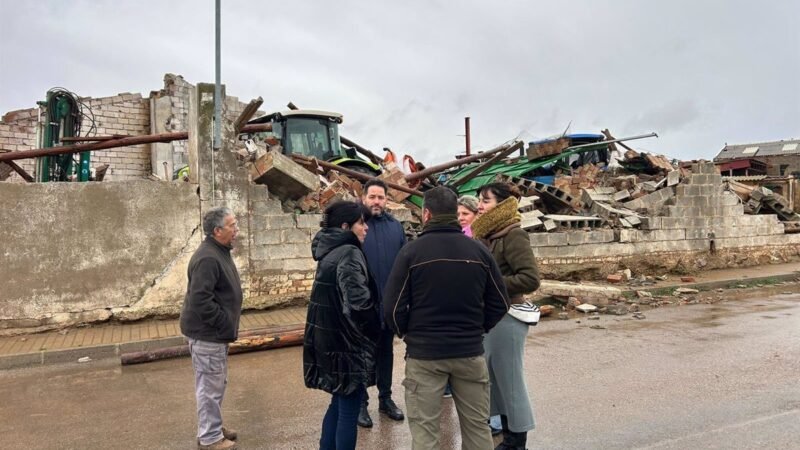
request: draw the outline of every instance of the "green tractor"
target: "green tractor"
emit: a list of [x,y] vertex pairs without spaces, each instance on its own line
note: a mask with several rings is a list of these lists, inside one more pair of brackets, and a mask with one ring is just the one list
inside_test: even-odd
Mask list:
[[356,171],[374,176],[381,173],[381,167],[377,164],[359,158],[356,153],[356,149],[343,146],[341,140],[338,128],[344,118],[341,114],[330,112],[314,110],[290,110],[268,114],[252,120],[248,124],[259,124],[272,123],[272,131],[253,134],[245,137],[255,141],[264,141],[268,147],[279,145],[283,154],[298,154],[326,161]]

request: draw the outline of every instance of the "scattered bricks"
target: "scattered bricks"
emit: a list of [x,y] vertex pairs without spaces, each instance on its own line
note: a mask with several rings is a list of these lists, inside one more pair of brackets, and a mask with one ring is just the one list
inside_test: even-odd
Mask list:
[[598,308],[591,304],[586,303],[578,305],[577,305],[575,309],[580,312],[587,313],[597,311]]
[[606,280],[611,283],[621,283],[624,277],[620,274],[613,274],[607,276]]
[[355,200],[355,198],[341,180],[337,180],[322,190],[322,191],[319,195],[319,204],[323,208],[330,204],[344,200]]
[[405,205],[388,200],[386,204],[386,209],[394,218],[400,222],[416,222],[411,212]]
[[680,181],[680,171],[676,170],[673,170],[667,174],[667,180],[666,185],[669,187],[677,185]]
[[623,201],[631,198],[630,192],[627,190],[621,190],[623,191],[616,192],[613,196],[613,200],[616,202],[621,202]]
[[548,219],[543,222],[544,229],[549,232],[553,230],[558,227],[557,226],[555,222],[551,220]]
[[522,213],[521,226],[522,229],[529,232],[538,228],[542,226],[543,224],[536,214],[539,211],[530,211]]
[[[384,163],[384,169],[379,178],[385,181],[403,186],[408,188],[408,184],[405,179],[405,175],[395,164],[390,162],[391,163]],[[397,202],[401,202],[411,196],[408,193],[389,188],[388,196],[393,200]]]
[[577,299],[579,298],[573,297],[569,297],[566,304],[566,309],[569,310],[573,310],[582,303]]
[[319,182],[317,176],[294,162],[288,157],[283,155],[277,151],[272,150],[256,160],[250,167],[250,172],[253,179],[257,184],[266,184],[270,191],[282,199],[295,200],[319,188]]
[[540,307],[540,315],[543,316],[548,316],[552,314],[556,308],[552,305],[543,305],[541,306]]
[[526,153],[528,160],[532,160],[546,156],[555,155],[561,153],[565,148],[569,147],[569,139],[565,138],[561,138],[554,140],[545,142],[535,143],[527,148]]
[[697,282],[696,281],[696,279],[694,277],[690,276],[683,276],[680,278],[682,282],[691,283]]
[[319,229],[322,218],[322,214],[302,214],[296,216],[297,228],[314,229]]

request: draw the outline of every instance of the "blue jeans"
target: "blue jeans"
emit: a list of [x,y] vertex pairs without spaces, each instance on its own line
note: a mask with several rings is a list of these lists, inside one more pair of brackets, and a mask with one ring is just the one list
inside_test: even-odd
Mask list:
[[362,387],[354,393],[346,395],[333,394],[331,402],[324,417],[322,425],[322,431],[320,441],[320,450],[354,450],[356,446],[357,434],[357,420],[365,389]]

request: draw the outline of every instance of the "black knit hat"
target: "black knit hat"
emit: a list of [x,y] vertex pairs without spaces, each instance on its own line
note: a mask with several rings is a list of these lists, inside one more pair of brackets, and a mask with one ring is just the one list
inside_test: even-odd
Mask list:
[[347,224],[351,227],[357,222],[362,219],[367,220],[371,217],[371,213],[363,204],[350,201],[337,201],[326,208],[323,215],[322,221],[320,225],[323,228],[339,228],[343,224]]

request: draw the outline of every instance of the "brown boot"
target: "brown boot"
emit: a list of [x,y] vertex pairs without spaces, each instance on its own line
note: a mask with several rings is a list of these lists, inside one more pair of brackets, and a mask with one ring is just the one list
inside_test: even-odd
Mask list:
[[233,441],[237,440],[238,436],[238,432],[236,430],[227,428],[223,426],[222,429],[223,437],[228,440]]
[[213,444],[205,445],[198,444],[198,450],[236,450],[238,446],[234,442],[223,437],[223,438]]

